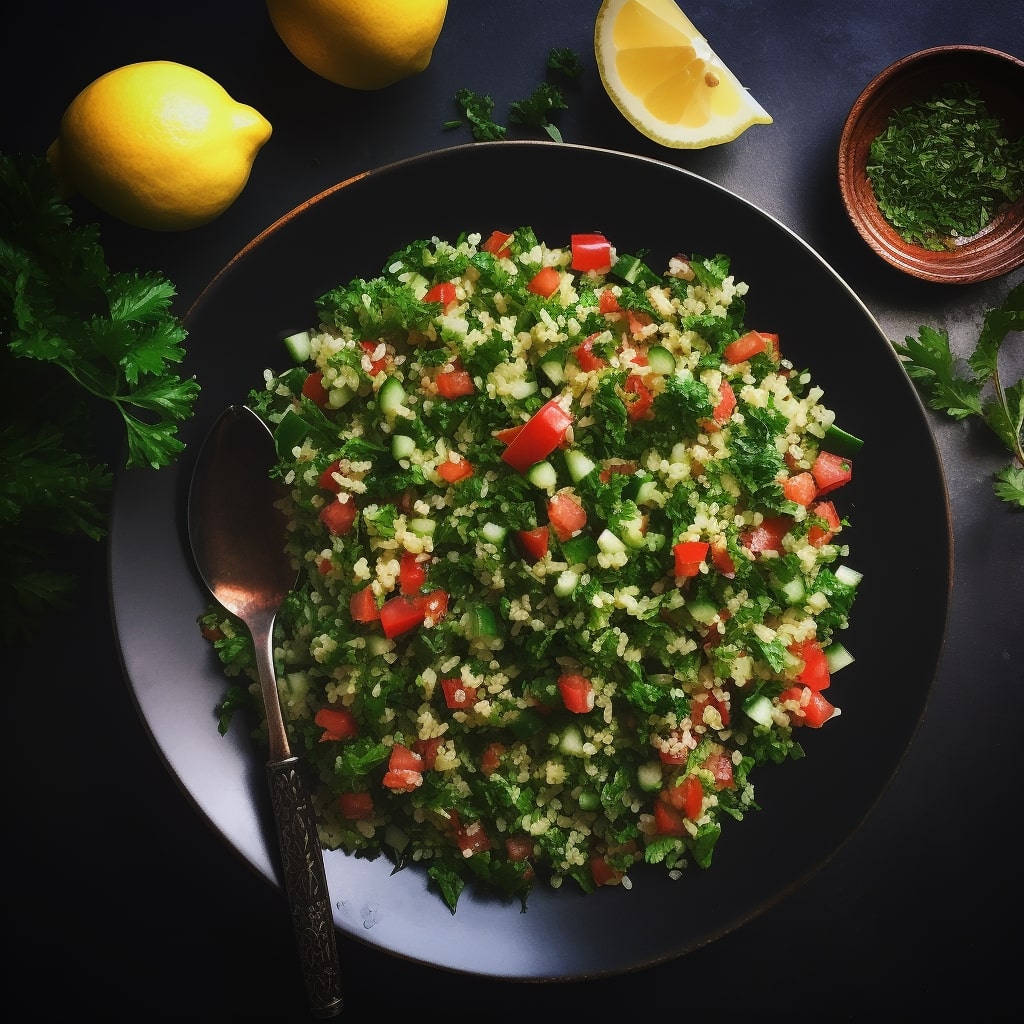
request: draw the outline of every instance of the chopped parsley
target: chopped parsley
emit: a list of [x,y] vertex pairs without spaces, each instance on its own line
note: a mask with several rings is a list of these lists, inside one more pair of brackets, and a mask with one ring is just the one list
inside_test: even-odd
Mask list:
[[1024,331],[1024,287],[1023,283],[1013,288],[1000,306],[986,312],[977,345],[966,362],[955,357],[947,333],[922,325],[917,337],[906,337],[905,344],[893,343],[895,351],[903,360],[906,371],[930,407],[956,420],[981,419],[1013,456],[1013,462],[995,474],[994,489],[1000,500],[1024,509],[1024,377],[1011,384],[1001,378],[998,359],[999,352],[1008,334]]
[[954,247],[957,239],[970,238],[982,231],[1003,207],[1024,195],[1024,137],[1009,141],[998,118],[993,116],[975,88],[965,83],[955,83],[925,99],[894,111],[884,131],[872,142],[866,172],[881,213],[905,241],[935,252]]

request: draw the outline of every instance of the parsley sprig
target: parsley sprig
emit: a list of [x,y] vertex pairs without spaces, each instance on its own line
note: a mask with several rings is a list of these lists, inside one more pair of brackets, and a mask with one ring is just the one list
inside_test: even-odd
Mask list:
[[925,326],[920,327],[918,337],[907,337],[905,344],[893,343],[894,349],[903,360],[908,374],[930,407],[958,420],[976,416],[985,423],[1014,456],[1014,461],[994,475],[994,489],[999,499],[1024,509],[1024,378],[1008,385],[1001,377],[998,358],[1001,346],[1009,333],[1024,331],[1024,282],[1011,290],[1002,304],[986,313],[976,347],[965,363],[954,356],[947,333]]
[[99,414],[112,407],[122,417],[127,437],[126,466],[159,468],[173,463],[184,447],[177,434],[179,424],[191,416],[200,389],[195,379],[182,379],[174,370],[184,357],[185,329],[170,310],[176,289],[160,274],[111,273],[94,225],[76,225],[70,208],[59,198],[50,166],[43,157],[0,155],[0,338],[0,371],[7,387],[5,419],[0,431],[0,562],[4,578],[0,607],[7,637],[27,636],[46,608],[61,606],[74,588],[54,544],[55,535],[79,535],[98,540],[105,534],[112,475],[96,451],[92,433]]

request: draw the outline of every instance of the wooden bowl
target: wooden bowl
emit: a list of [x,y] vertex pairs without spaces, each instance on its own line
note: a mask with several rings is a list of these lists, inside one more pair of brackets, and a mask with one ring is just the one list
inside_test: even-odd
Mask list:
[[881,214],[866,172],[872,141],[886,128],[891,112],[928,97],[944,85],[967,82],[976,87],[990,114],[999,117],[1006,137],[1013,140],[1024,134],[1024,60],[988,47],[969,45],[946,45],[923,50],[896,61],[871,80],[853,105],[842,130],[839,147],[839,186],[846,210],[857,231],[877,254],[901,271],[926,280],[945,283],[970,283],[990,279],[1014,270],[1024,263],[1024,197],[999,213],[981,232],[946,251],[931,251],[904,240]]

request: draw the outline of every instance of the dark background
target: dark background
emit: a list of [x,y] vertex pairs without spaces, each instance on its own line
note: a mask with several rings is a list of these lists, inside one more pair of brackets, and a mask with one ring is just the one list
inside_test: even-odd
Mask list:
[[[361,170],[470,139],[468,128],[445,131],[460,86],[493,96],[499,120],[542,79],[548,49],[565,45],[579,52],[587,69],[557,119],[565,140],[655,156],[710,178],[775,216],[810,243],[854,288],[890,338],[901,341],[924,323],[947,331],[961,355],[971,351],[986,308],[998,304],[1023,272],[977,286],[936,285],[902,276],[871,253],[845,218],[837,191],[836,148],[844,118],[863,86],[893,60],[941,43],[980,43],[1024,56],[1024,6],[1020,2],[927,0],[903,6],[869,0],[690,1],[683,8],[776,122],[704,151],[665,150],[627,125],[602,90],[593,59],[592,28],[599,2],[453,0],[430,66],[423,74],[372,94],[348,91],[316,77],[287,53],[260,2],[181,2],[174,5],[37,3],[4,14],[0,32],[0,151],[43,154],[73,96],[101,73],[137,60],[170,59],[201,69],[270,119],[275,133],[257,157],[247,189],[226,214],[204,229],[162,235],[128,227],[81,203],[74,210],[96,224],[113,270],[158,270],[175,282],[182,316],[211,277],[263,228],[309,197]],[[349,1018],[426,1012],[499,1020],[544,1011],[606,1017],[619,1014],[810,1020],[920,1019],[959,1012],[989,1020],[1018,993],[1020,896],[1018,771],[1024,695],[1024,516],[994,498],[990,476],[1007,458],[985,431],[929,414],[946,470],[954,529],[956,567],[946,650],[921,728],[892,784],[864,826],[802,890],[734,933],[677,961],[618,978],[529,986],[464,977],[394,959],[346,938],[341,946]],[[284,898],[243,863],[203,822],[158,757],[124,680],[111,626],[104,544],[82,544],[72,553],[83,580],[78,606],[38,648],[4,651],[5,733],[16,742],[8,770],[5,1002],[24,1019],[305,1021],[305,1002]],[[894,501],[893,560],[898,574],[900,546],[913,543],[913,495]],[[900,596],[893,593],[893,629],[880,643],[899,644]],[[120,439],[113,428],[105,440],[112,465],[120,456]],[[1006,343],[1018,372],[1023,361],[1019,334]]]

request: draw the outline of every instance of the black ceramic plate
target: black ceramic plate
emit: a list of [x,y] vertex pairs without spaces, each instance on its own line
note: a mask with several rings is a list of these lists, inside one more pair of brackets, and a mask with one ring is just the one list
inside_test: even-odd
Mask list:
[[634,870],[632,890],[614,886],[585,897],[574,887],[534,891],[527,910],[468,892],[453,916],[415,868],[392,874],[390,865],[329,852],[325,864],[340,932],[398,956],[460,972],[506,978],[554,980],[618,973],[681,956],[737,928],[787,895],[820,868],[858,827],[893,777],[923,715],[943,644],[951,583],[951,537],[945,480],[922,406],[877,323],[835,272],[790,230],[733,194],[670,164],[608,151],[544,142],[476,143],[411,159],[353,178],[311,200],[261,234],[216,277],[187,316],[189,358],[182,372],[195,373],[204,390],[183,435],[189,446],[176,468],[120,474],[115,493],[110,562],[113,611],[125,669],[140,712],[169,768],[209,824],[256,870],[277,885],[275,841],[264,789],[263,760],[241,728],[220,736],[213,710],[226,684],[195,622],[208,600],[190,560],[185,527],[186,492],[198,443],[226,405],[243,400],[267,367],[284,364],[283,336],[313,325],[314,299],[338,283],[379,273],[387,257],[413,239],[531,225],[549,245],[567,244],[571,232],[603,230],[622,253],[650,250],[650,265],[660,270],[675,253],[729,254],[735,277],[748,282],[747,323],[780,334],[786,356],[812,371],[843,427],[866,441],[842,505],[851,520],[849,564],[865,574],[844,643],[857,659],[834,680],[830,694],[842,717],[800,736],[808,755],[800,761],[760,769],[753,778],[760,809],[739,823],[727,822],[710,869],[691,868],[674,882],[661,870]]

